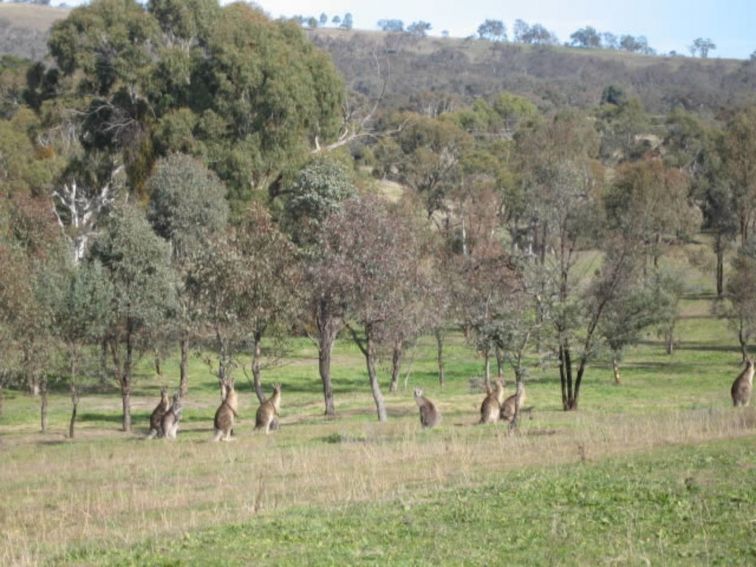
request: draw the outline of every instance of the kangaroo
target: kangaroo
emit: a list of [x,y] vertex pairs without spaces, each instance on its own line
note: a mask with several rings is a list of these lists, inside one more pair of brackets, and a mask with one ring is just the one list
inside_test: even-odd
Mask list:
[[164,415],[170,408],[170,401],[168,396],[166,387],[161,387],[161,398],[159,403],[153,411],[150,417],[150,431],[146,439],[152,439],[163,436],[162,420]]
[[163,415],[161,424],[164,438],[171,439],[176,439],[179,425],[180,416],[183,409],[181,399],[177,392],[173,397],[171,406],[165,414]]
[[432,428],[439,424],[441,419],[441,415],[432,401],[423,395],[423,390],[419,388],[415,388],[414,393],[414,398],[420,411],[420,421],[423,428]]
[[501,406],[500,416],[502,420],[507,423],[511,423],[515,417],[518,406],[521,411],[526,400],[526,395],[523,383],[518,381],[517,386],[516,393],[508,397]]
[[502,380],[497,380],[494,388],[486,397],[483,401],[480,409],[481,417],[480,424],[495,423],[498,421],[502,403],[504,402],[504,388]]
[[731,394],[734,406],[748,406],[750,401],[752,391],[754,372],[754,361],[749,358],[746,362],[746,367],[738,376],[733,383],[731,389]]
[[223,401],[217,410],[214,419],[215,433],[212,441],[217,441],[221,440],[228,441],[230,438],[236,417],[238,417],[237,409],[238,405],[237,395],[232,381],[226,381],[224,385],[225,396]]
[[277,429],[277,422],[276,417],[280,414],[281,388],[280,384],[275,384],[272,396],[263,402],[257,410],[255,430],[264,429],[267,435],[271,429]]

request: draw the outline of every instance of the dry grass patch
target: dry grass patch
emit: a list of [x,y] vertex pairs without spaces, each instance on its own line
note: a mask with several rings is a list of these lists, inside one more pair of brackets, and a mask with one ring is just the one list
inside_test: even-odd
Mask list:
[[72,546],[88,544],[129,545],[148,537],[164,536],[251,518],[255,515],[307,504],[338,507],[361,502],[401,499],[410,502],[421,500],[440,488],[476,486],[512,469],[602,459],[608,456],[644,451],[662,445],[741,437],[744,443],[755,445],[756,410],[738,411],[690,411],[650,417],[562,414],[562,424],[548,429],[539,426],[538,420],[524,422],[520,435],[509,435],[502,426],[455,426],[447,423],[441,430],[423,432],[410,417],[386,424],[326,422],[285,428],[269,437],[241,432],[237,441],[216,444],[187,435],[176,443],[143,441],[136,438],[116,441],[91,436],[63,444],[45,446],[25,444],[7,448],[0,470],[0,484],[5,488],[0,514],[0,564],[35,564],[42,558],[61,553]]

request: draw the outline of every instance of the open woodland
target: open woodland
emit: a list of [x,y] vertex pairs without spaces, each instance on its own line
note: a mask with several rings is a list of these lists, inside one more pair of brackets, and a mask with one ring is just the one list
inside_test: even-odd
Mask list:
[[[756,306],[756,62],[708,60],[470,39],[419,38],[407,33],[303,28],[296,21],[274,21],[246,3],[221,6],[214,0],[97,0],[73,11],[0,4],[0,23],[13,40],[0,64],[0,565],[496,564],[749,565],[756,561],[756,411],[749,405]],[[418,416],[424,398],[432,400],[441,422],[424,428]],[[480,424],[484,398],[495,423]],[[743,393],[730,395],[737,376]]]

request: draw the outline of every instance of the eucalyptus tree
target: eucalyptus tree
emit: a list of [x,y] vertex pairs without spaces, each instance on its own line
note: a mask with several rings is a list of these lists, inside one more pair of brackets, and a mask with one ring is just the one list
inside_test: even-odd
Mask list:
[[55,305],[54,324],[56,338],[64,344],[65,360],[67,364],[68,380],[72,402],[72,414],[69,425],[69,437],[73,438],[75,434],[75,424],[79,395],[79,376],[86,361],[87,347],[102,340],[112,322],[112,303],[114,299],[114,290],[112,284],[99,261],[93,260],[75,266],[67,272],[58,295],[58,300]]
[[320,265],[320,274],[331,279],[334,287],[344,291],[347,327],[353,339],[365,358],[370,385],[379,421],[386,421],[387,415],[383,396],[377,374],[376,365],[379,348],[391,337],[391,325],[398,323],[403,305],[400,298],[405,286],[415,281],[414,274],[418,267],[418,239],[410,224],[390,209],[386,202],[373,195],[346,200],[341,209],[327,219],[322,235],[323,256]]
[[723,315],[727,318],[737,334],[738,341],[744,361],[748,356],[750,342],[756,331],[756,247],[751,244],[739,250],[732,263],[732,274],[727,285],[727,302]]
[[662,160],[652,158],[624,165],[619,168],[605,198],[608,221],[611,228],[621,231],[629,238],[633,238],[640,242],[657,268],[665,242],[675,241],[680,237],[690,234],[698,230],[701,224],[700,210],[689,200],[689,177],[677,168],[667,167]]
[[[538,324],[549,321],[553,330],[552,338],[558,358],[563,409],[577,410],[581,386],[587,366],[596,353],[597,327],[617,293],[618,286],[635,268],[635,241],[606,234],[601,189],[603,185],[602,167],[597,162],[598,142],[595,130],[585,115],[572,111],[558,114],[521,132],[516,139],[521,163],[521,177],[527,196],[534,255],[529,260],[538,264],[538,281],[534,284],[538,305]],[[598,247],[604,250],[604,261],[592,277],[586,278],[576,268],[578,260],[587,248]]]
[[335,416],[335,409],[331,376],[331,359],[333,346],[339,332],[343,327],[343,319],[345,308],[345,295],[340,286],[340,281],[329,277],[323,262],[321,243],[326,219],[340,208],[343,202],[356,194],[356,189],[346,168],[331,159],[320,157],[313,160],[299,171],[290,186],[281,194],[283,199],[281,225],[299,249],[300,256],[303,260],[307,294],[306,302],[314,320],[317,334],[319,373],[323,387],[326,416]]
[[724,170],[732,187],[733,201],[738,218],[740,241],[741,246],[745,246],[749,239],[751,225],[753,224],[756,205],[756,105],[745,108],[735,113],[728,122],[726,126],[723,141]]
[[218,361],[218,377],[222,392],[224,382],[231,378],[232,369],[239,365],[238,358],[246,349],[247,344],[251,342],[253,383],[256,394],[261,402],[265,400],[261,380],[262,339],[278,331],[285,333],[298,310],[300,296],[298,292],[300,271],[297,266],[294,248],[286,236],[280,232],[265,209],[258,205],[252,205],[242,213],[237,223],[209,241],[207,246],[198,251],[187,273],[186,285],[202,324],[210,329],[215,338]]
[[67,18],[52,25],[49,47],[62,78],[63,93],[76,101],[77,115],[81,117],[79,138],[86,150],[105,149],[118,157],[127,172],[131,189],[141,193],[155,158],[177,151],[200,156],[229,187],[232,199],[247,199],[254,190],[265,189],[290,164],[304,160],[317,139],[327,141],[337,135],[342,119],[343,85],[330,59],[311,44],[302,30],[293,22],[269,20],[260,9],[240,2],[221,7],[216,0],[153,0],[144,6],[133,0],[97,0],[71,11]]
[[93,243],[90,256],[91,261],[97,261],[102,265],[113,292],[110,308],[112,317],[104,335],[112,358],[115,379],[120,388],[123,408],[123,431],[131,431],[130,399],[133,383],[133,371],[136,357],[140,354],[139,341],[149,330],[161,326],[175,308],[175,286],[173,273],[170,269],[170,247],[165,241],[155,234],[142,211],[133,205],[126,204],[119,207],[109,219],[102,233]]
[[231,244],[238,250],[244,269],[233,275],[241,280],[238,287],[240,293],[239,316],[243,322],[251,341],[251,365],[254,389],[261,404],[265,401],[261,378],[262,341],[265,336],[280,338],[290,330],[292,321],[299,314],[302,297],[301,272],[294,246],[283,232],[279,230],[266,209],[258,205],[253,205],[246,210],[233,228]]
[[207,169],[199,160],[183,154],[175,154],[157,161],[155,169],[147,184],[151,199],[148,211],[148,218],[157,233],[170,243],[172,265],[176,273],[176,327],[180,351],[180,395],[185,396],[188,390],[188,358],[190,342],[197,323],[197,314],[192,296],[186,288],[186,279],[199,252],[212,238],[225,230],[230,212],[226,199],[226,189],[214,173]]

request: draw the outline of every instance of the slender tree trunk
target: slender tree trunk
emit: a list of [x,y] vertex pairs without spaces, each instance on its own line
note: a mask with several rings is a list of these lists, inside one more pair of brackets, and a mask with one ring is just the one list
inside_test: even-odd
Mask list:
[[490,379],[490,351],[487,347],[484,351],[484,383],[487,391],[490,391],[491,386]]
[[2,418],[4,409],[4,387],[2,383],[0,381],[0,418]]
[[671,355],[674,353],[674,337],[675,323],[673,322],[666,328],[665,339],[665,348],[666,354]]
[[613,356],[612,361],[614,379],[616,385],[621,385],[621,378],[619,361],[617,356]]
[[437,346],[437,361],[438,367],[439,385],[443,388],[445,381],[445,369],[443,351],[443,334],[441,329],[436,329],[435,334]]
[[400,371],[403,355],[403,350],[401,341],[397,341],[393,346],[392,355],[391,380],[390,385],[390,392],[395,393],[398,389],[398,382]]
[[40,381],[39,379],[40,393],[40,410],[41,430],[42,434],[47,432],[48,424],[48,381],[44,373]]
[[741,353],[742,358],[742,362],[746,361],[748,357],[748,338],[744,330],[744,323],[741,318],[741,323],[738,332],[738,337]]
[[40,393],[40,388],[36,373],[32,369],[32,357],[30,348],[25,346],[23,349],[23,359],[22,363],[26,376],[27,387],[29,388],[29,392],[34,396],[38,396]]
[[183,332],[179,342],[180,350],[180,375],[179,394],[182,399],[188,394],[188,367],[189,345],[189,338],[188,333]]
[[100,347],[100,369],[99,367],[100,375],[100,380],[103,385],[109,382],[107,359],[108,353],[108,339],[103,337]]
[[71,393],[72,411],[69,426],[69,438],[72,439],[75,437],[75,423],[77,415],[77,410],[79,402],[79,395],[78,390],[75,383],[71,383]]
[[132,427],[130,409],[131,378],[133,359],[133,327],[130,321],[127,323],[126,340],[126,354],[123,371],[121,378],[122,382],[123,427],[123,432],[130,432]]
[[724,248],[722,234],[718,232],[717,236],[715,249],[716,255],[716,290],[718,298],[722,298],[724,291]]
[[496,359],[497,365],[497,379],[503,380],[504,376],[503,372],[505,363],[503,351],[498,347],[496,347],[495,352]]
[[261,333],[255,332],[253,336],[253,349],[252,364],[251,368],[253,376],[253,384],[256,395],[261,405],[265,400],[265,394],[264,394],[261,382],[261,369],[260,365],[261,351]]
[[374,346],[369,330],[366,334],[366,361],[370,384],[372,393],[376,407],[379,422],[383,422],[387,421],[387,414],[383,397],[378,380],[376,372]]
[[157,376],[162,378],[161,361],[161,354],[159,348],[155,347],[153,351],[154,353],[154,365],[155,371]]
[[315,307],[315,318],[318,329],[318,339],[319,373],[323,387],[325,410],[324,416],[335,417],[335,406],[331,375],[331,360],[333,347],[342,321],[333,315],[333,306],[327,297],[320,297]]

